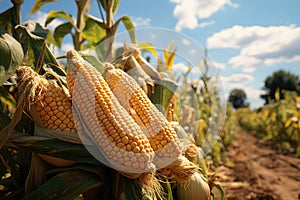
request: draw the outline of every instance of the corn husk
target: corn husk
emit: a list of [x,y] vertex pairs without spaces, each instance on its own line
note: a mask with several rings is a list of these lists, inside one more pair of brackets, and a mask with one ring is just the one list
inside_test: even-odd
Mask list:
[[187,159],[192,162],[196,164],[198,163],[198,148],[195,144],[191,143],[186,149],[184,154]]
[[151,77],[151,79],[155,81],[159,81],[159,80],[163,79],[160,74],[147,60],[142,57],[140,49],[136,44],[124,44],[124,52],[123,54],[124,56],[133,55],[143,70],[147,75]]
[[185,156],[181,155],[182,156],[179,156],[177,160],[171,164],[164,168],[160,169],[160,171],[164,176],[169,177],[174,181],[177,183],[181,183],[187,181],[195,172],[199,171],[199,167],[195,164],[187,159]]
[[177,192],[178,200],[209,200],[210,196],[210,189],[205,179],[200,173],[196,172],[187,180],[177,185]]
[[[154,91],[154,81],[151,76],[150,78],[149,72],[151,74],[158,74],[154,68],[152,68],[148,62],[144,60],[141,62],[142,57],[140,54],[139,48],[137,46],[124,44],[123,60],[125,60],[124,71],[128,73],[129,75],[133,77],[145,92],[146,94],[151,95]],[[148,65],[144,64],[147,63]]]

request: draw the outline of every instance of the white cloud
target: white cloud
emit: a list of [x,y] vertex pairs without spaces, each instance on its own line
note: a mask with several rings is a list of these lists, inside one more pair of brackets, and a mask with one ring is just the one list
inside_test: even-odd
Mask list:
[[183,73],[187,72],[188,68],[189,67],[185,64],[181,62],[177,63],[174,63],[173,66],[173,72],[176,73]]
[[207,48],[230,48],[239,49],[240,51],[239,55],[230,58],[228,62],[234,68],[242,68],[244,72],[253,72],[258,65],[272,65],[281,62],[292,62],[300,60],[300,27],[296,27],[295,25],[285,26],[271,26],[267,27],[259,26],[252,26],[246,27],[237,25],[216,33],[207,39]]
[[229,84],[229,86],[234,87],[238,86],[239,85],[243,85],[250,82],[254,80],[254,77],[252,75],[248,74],[233,74],[229,76],[222,76],[222,80],[225,84]]
[[206,19],[210,17],[215,13],[222,9],[227,5],[233,7],[237,7],[237,4],[233,4],[230,0],[200,0],[202,1],[196,0],[171,0],[169,1],[176,4],[176,5],[173,11],[173,15],[178,19],[175,29],[180,32],[183,28],[193,29],[197,28],[199,25],[198,19]]
[[206,22],[203,22],[199,24],[199,27],[202,28],[213,25],[215,22],[216,21],[210,21]]
[[[36,22],[43,26],[44,26],[47,18],[48,13],[40,12],[42,11],[37,11],[37,12],[29,17],[29,20],[32,21]],[[55,19],[51,21],[47,26],[47,28],[51,30],[53,32],[57,26],[58,26],[63,23],[63,21],[59,19]]]
[[[179,75],[182,76],[182,74],[186,73],[187,72],[189,67],[187,67],[189,66],[181,62],[178,63],[174,63],[173,66],[173,71],[174,73]],[[193,75],[197,75],[201,73],[197,67],[192,67],[190,73],[188,74]]]
[[189,39],[183,38],[181,42],[185,45],[189,45],[191,42]]
[[190,51],[189,49],[189,54],[194,55],[198,52],[197,51],[196,49],[191,49]]
[[144,26],[150,26],[151,20],[150,18],[143,18],[139,16],[140,17],[131,17],[131,19],[135,27]]
[[226,64],[214,61],[213,60],[211,64],[218,69],[226,69]]

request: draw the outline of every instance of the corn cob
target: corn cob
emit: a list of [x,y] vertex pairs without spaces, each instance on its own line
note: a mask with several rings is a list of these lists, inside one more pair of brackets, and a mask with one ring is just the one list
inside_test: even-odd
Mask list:
[[88,135],[92,138],[103,153],[113,167],[120,171],[135,172],[143,172],[152,168],[152,162],[154,155],[153,150],[147,138],[143,133],[141,129],[127,112],[120,104],[112,92],[102,76],[92,65],[85,61],[83,59],[76,51],[70,50],[67,54],[67,84],[72,96],[72,100],[76,113],[75,115],[78,120],[75,121],[79,134]]
[[[72,113],[72,109],[71,100],[67,90],[63,85],[59,86],[55,80],[48,80],[34,72],[30,67],[20,67],[17,71],[17,80],[19,87],[19,91],[30,86],[32,90],[30,102],[31,104],[33,103],[36,109],[38,116],[40,120],[36,120],[42,122],[42,126],[54,130],[60,130],[68,132],[76,132]],[[37,116],[32,116],[35,118]]]
[[139,125],[143,126],[147,130],[146,134],[154,151],[156,156],[155,160],[155,164],[160,168],[164,167],[172,162],[177,159],[180,154],[180,148],[178,143],[178,139],[175,131],[171,125],[168,121],[158,109],[152,103],[140,86],[136,82],[133,78],[123,71],[119,69],[115,69],[113,65],[107,64],[105,67],[105,73],[104,71],[105,78],[113,92],[116,96],[121,104],[132,115]]

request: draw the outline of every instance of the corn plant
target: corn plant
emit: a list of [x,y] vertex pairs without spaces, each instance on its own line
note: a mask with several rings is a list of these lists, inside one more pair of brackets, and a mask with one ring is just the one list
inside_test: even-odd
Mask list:
[[290,92],[285,91],[285,98],[280,100],[277,90],[277,97],[276,101],[265,106],[259,109],[252,111],[248,109],[239,109],[236,114],[238,116],[241,127],[252,133],[257,136],[274,143],[274,147],[281,151],[286,153],[293,152],[299,155],[299,136],[300,132],[299,125],[299,98],[296,93]]
[[[206,178],[210,179],[209,184],[218,188],[222,197],[223,192],[220,184],[207,174],[207,162],[203,159],[198,160],[194,145],[181,157],[177,151],[180,147],[176,141],[177,135],[170,122],[164,118],[173,100],[178,84],[173,80],[172,67],[176,54],[172,42],[164,53],[164,60],[158,61],[160,67],[167,67],[163,69],[170,74],[171,79],[163,77],[155,70],[142,67],[138,69],[148,71],[148,76],[140,74],[128,74],[123,71],[127,67],[133,70],[143,64],[149,66],[139,53],[137,57],[130,56],[122,61],[118,60],[113,44],[117,31],[118,25],[122,22],[129,32],[132,42],[136,43],[134,29],[130,19],[125,16],[114,21],[113,16],[118,7],[119,1],[98,1],[101,19],[88,15],[90,1],[85,0],[81,1],[76,0],[77,10],[77,23],[66,11],[50,11],[45,26],[57,17],[66,21],[57,27],[53,34],[43,26],[32,22],[21,24],[20,13],[12,17],[17,19],[15,24],[1,24],[6,30],[1,33],[0,43],[4,48],[0,55],[5,57],[1,73],[0,104],[1,109],[0,134],[0,197],[6,199],[72,199],[76,198],[93,199],[181,199],[186,196],[195,195],[191,198],[208,198],[211,190],[208,186]],[[99,120],[111,135],[109,141],[115,144],[109,147],[125,148],[127,152],[138,152],[146,155],[135,160],[133,156],[124,157],[125,153],[117,153],[119,157],[113,157],[116,164],[144,167],[143,162],[150,164],[154,150],[159,157],[174,155],[178,159],[169,165],[152,173],[125,173],[104,164],[91,155],[91,149],[85,147],[76,132],[83,126],[74,126],[74,117],[81,118],[79,121],[90,119],[90,116],[73,115],[70,111],[72,106],[70,100],[73,96],[71,73],[75,66],[82,68],[74,70],[92,70],[91,74],[82,73],[85,80],[96,74],[97,79],[84,82],[80,91],[87,92],[92,83],[109,84],[98,88],[98,95],[104,87],[107,92],[116,85],[109,83],[109,76],[104,75],[119,71],[130,80],[130,84],[123,84],[124,88],[140,83],[138,80],[143,79],[148,87],[141,87],[134,103],[129,108],[124,105],[118,107],[122,112],[127,113],[128,124],[112,119],[109,108],[110,102],[106,99],[113,95],[97,96],[99,100]],[[197,110],[186,107],[188,116],[181,116],[174,111],[182,126],[195,138],[196,144],[200,146],[206,140],[211,143],[215,138],[211,137],[205,138],[205,132],[218,113],[212,111],[212,101],[218,101],[218,92],[207,74],[209,68],[205,59],[204,66],[199,66],[200,70],[205,69],[198,81],[191,84],[187,78],[189,70],[183,78],[183,87],[179,89],[181,94],[191,94],[191,100],[181,95],[176,103],[197,105]],[[67,55],[67,70],[53,55],[48,45],[53,44],[60,47],[66,34],[72,34],[74,50],[95,49],[100,60],[92,56],[69,51]],[[127,126],[134,127],[134,123],[147,125],[147,120],[152,120],[166,132],[156,137],[143,136],[142,130],[135,140],[129,139],[135,131],[122,132]],[[218,147],[223,148],[222,140],[230,141],[232,129],[218,137]],[[84,92],[79,100],[84,102],[75,106],[75,113],[81,111],[89,100]],[[36,12],[42,5],[51,1],[37,0],[31,12]],[[143,49],[151,52],[158,57],[150,43],[142,43]],[[145,118],[142,114],[149,113],[149,110],[138,110],[149,105],[154,117]],[[219,162],[220,150],[214,150],[211,154],[214,161]],[[171,149],[168,154],[158,151],[167,143]],[[122,103],[122,97],[117,94],[113,104]],[[106,66],[100,61],[111,61],[117,67]],[[108,148],[100,153],[103,158],[112,152]],[[13,13],[9,10],[0,15],[8,18]],[[13,9],[18,10],[23,2],[15,2]],[[98,138],[99,146],[104,141]],[[138,77],[137,82],[133,80],[134,75]],[[158,109],[150,107],[154,103]],[[160,160],[155,160],[157,167]],[[127,52],[125,46],[122,52]],[[106,125],[108,120],[112,125]],[[84,121],[85,126],[90,122]],[[191,188],[187,193],[186,187]],[[102,102],[104,98],[108,102]],[[193,112],[195,117],[190,116]],[[200,174],[199,165],[202,170]],[[193,192],[201,188],[198,192]]]

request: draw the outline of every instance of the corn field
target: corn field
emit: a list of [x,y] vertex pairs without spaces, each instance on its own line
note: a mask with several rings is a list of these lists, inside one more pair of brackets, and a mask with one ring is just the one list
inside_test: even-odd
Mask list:
[[[296,93],[285,91],[285,98],[281,100],[277,98],[276,102],[269,104],[262,108],[257,110],[251,111],[247,108],[238,110],[237,115],[239,119],[239,123],[241,127],[257,136],[266,140],[272,142],[276,149],[283,153],[294,153],[299,156],[300,150],[300,146],[299,112],[299,98]],[[248,116],[246,117],[239,117],[241,116]]]
[[[29,21],[22,24],[20,8],[24,1],[11,0],[13,6],[0,14],[0,119],[0,198],[9,200],[18,199],[124,199],[211,200],[224,199],[225,195],[219,168],[224,166],[229,167],[234,166],[227,154],[237,136],[238,131],[243,130],[271,143],[281,153],[294,153],[300,156],[300,100],[296,93],[286,92],[285,98],[258,109],[242,108],[234,111],[230,103],[222,100],[222,92],[218,84],[221,78],[212,72],[215,68],[210,64],[207,49],[202,49],[196,66],[189,65],[185,71],[178,75],[173,63],[181,56],[176,41],[169,40],[166,46],[158,47],[148,41],[138,41],[138,33],[130,17],[125,16],[115,19],[115,14],[119,6],[120,0],[98,0],[99,16],[89,15],[91,0],[76,0],[71,2],[76,6],[77,14],[74,19],[67,11],[49,11],[45,25]],[[61,48],[64,38],[68,35],[72,37],[73,47],[64,54],[54,57],[55,49]],[[122,46],[116,46],[119,26],[123,26],[130,41],[123,42]],[[55,19],[60,19],[65,22],[56,27],[53,32],[45,27]],[[37,12],[43,5],[52,1],[36,0],[31,13]],[[193,78],[193,67],[199,73]]]

